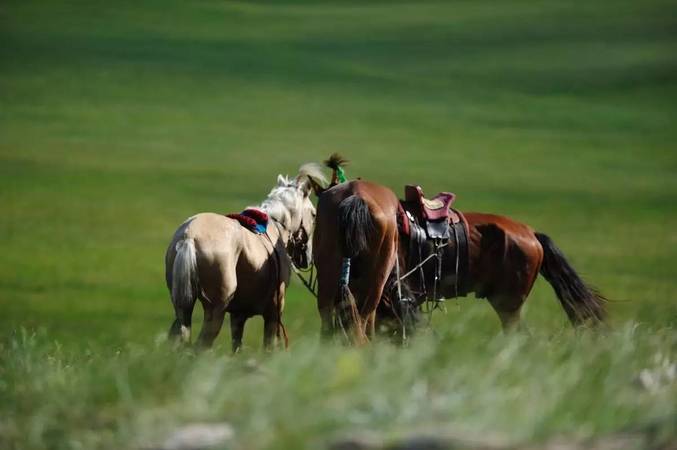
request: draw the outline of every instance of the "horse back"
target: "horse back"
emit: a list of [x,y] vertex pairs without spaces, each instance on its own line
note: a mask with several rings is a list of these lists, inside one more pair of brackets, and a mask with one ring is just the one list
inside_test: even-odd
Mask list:
[[468,223],[469,233],[469,253],[471,278],[476,286],[478,297],[485,297],[495,290],[495,284],[507,284],[501,281],[508,274],[514,274],[517,267],[526,267],[537,272],[543,257],[543,250],[535,235],[535,231],[527,225],[505,216],[490,214],[470,212],[464,214]]
[[399,200],[393,191],[385,186],[364,180],[354,180],[339,184],[323,192],[320,196],[318,202],[317,213],[318,217],[322,216],[335,217],[338,206],[343,200],[353,195],[357,196],[363,199],[368,205],[373,217],[378,220],[383,216],[392,217],[398,211]]

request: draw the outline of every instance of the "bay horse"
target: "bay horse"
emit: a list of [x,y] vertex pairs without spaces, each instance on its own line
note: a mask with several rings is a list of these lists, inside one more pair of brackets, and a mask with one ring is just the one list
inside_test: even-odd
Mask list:
[[210,347],[221,329],[227,311],[230,316],[233,353],[239,351],[246,320],[256,314],[264,317],[264,347],[270,350],[282,336],[287,346],[287,335],[281,320],[286,287],[289,282],[291,265],[290,256],[297,267],[306,268],[311,260],[315,213],[315,208],[309,197],[312,188],[327,183],[319,165],[309,163],[300,167],[298,176],[292,179],[279,175],[275,186],[264,201],[256,208],[259,216],[269,216],[269,224],[257,234],[247,229],[234,219],[221,214],[203,213],[190,217],[177,229],[167,249],[165,258],[166,280],[175,312],[175,319],[169,330],[169,338],[188,344],[191,338],[191,318],[196,299],[200,299],[204,312],[204,321],[197,343],[199,347]]
[[[333,335],[339,326],[345,327],[352,342],[360,345],[374,335],[378,309],[389,279],[411,268],[408,237],[399,233],[398,216],[402,214],[399,198],[388,188],[375,183],[359,180],[337,184],[334,176],[333,185],[319,195],[314,242],[314,259],[318,276],[318,307],[322,323],[322,336]],[[486,298],[498,315],[505,332],[519,327],[521,309],[539,273],[551,284],[570,321],[574,326],[599,323],[604,320],[606,299],[593,288],[587,285],[568,262],[561,251],[548,236],[505,216],[479,213],[464,213],[468,234],[467,288],[463,294],[474,292],[477,298]],[[458,294],[458,282],[453,263],[442,266],[437,298],[451,298]],[[411,281],[412,289],[426,292],[420,286],[430,279],[433,271],[427,269],[416,274]],[[458,252],[454,245],[446,245],[442,249],[441,260],[448,260]],[[335,170],[342,161],[335,158],[326,163]],[[434,243],[426,240],[424,251],[432,252]],[[426,298],[425,294],[414,299],[419,306]]]

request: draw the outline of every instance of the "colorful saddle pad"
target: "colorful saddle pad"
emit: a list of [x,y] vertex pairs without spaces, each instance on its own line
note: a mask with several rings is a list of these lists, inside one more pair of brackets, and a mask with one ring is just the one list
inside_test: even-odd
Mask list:
[[243,227],[256,234],[262,234],[266,232],[269,220],[268,214],[259,209],[249,208],[238,214],[228,214],[227,217],[237,220]]

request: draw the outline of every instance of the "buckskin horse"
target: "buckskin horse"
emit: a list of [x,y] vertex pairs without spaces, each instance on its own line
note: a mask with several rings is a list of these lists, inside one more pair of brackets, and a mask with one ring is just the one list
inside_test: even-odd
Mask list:
[[204,321],[198,340],[198,346],[210,347],[221,329],[226,311],[230,313],[232,348],[235,353],[240,347],[246,319],[255,315],[264,316],[264,347],[270,349],[282,335],[287,346],[287,335],[281,320],[286,286],[289,282],[291,263],[289,254],[297,267],[307,267],[311,258],[312,248],[310,240],[314,230],[315,209],[309,197],[312,188],[326,183],[321,167],[314,164],[304,164],[294,179],[279,175],[277,184],[259,207],[247,209],[241,213],[227,216],[213,213],[200,213],[186,220],[176,231],[166,252],[166,279],[176,317],[169,331],[170,338],[186,343],[190,342],[192,313],[196,299],[201,301],[204,311]]
[[314,257],[318,280],[318,307],[321,318],[323,336],[330,336],[341,327],[354,344],[364,343],[374,335],[378,309],[387,284],[400,286],[402,278],[410,275],[409,284],[415,293],[413,301],[418,306],[424,301],[463,296],[474,291],[477,298],[486,298],[498,315],[504,330],[509,331],[519,327],[521,309],[539,273],[550,283],[573,326],[601,323],[604,319],[606,299],[593,288],[587,285],[568,262],[561,251],[548,236],[505,216],[479,213],[464,213],[451,209],[453,194],[444,193],[432,201],[425,200],[419,187],[407,189],[407,198],[401,202],[389,188],[370,182],[360,180],[338,183],[336,175],[343,160],[334,154],[326,164],[335,171],[331,186],[319,194],[314,242]]

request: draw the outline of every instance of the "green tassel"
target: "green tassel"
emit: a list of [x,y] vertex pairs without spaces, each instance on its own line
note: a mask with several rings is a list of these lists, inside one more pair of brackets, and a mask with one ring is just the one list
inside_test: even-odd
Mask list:
[[339,183],[343,183],[347,181],[345,174],[345,173],[342,167],[338,167],[336,173],[337,171],[337,179]]

